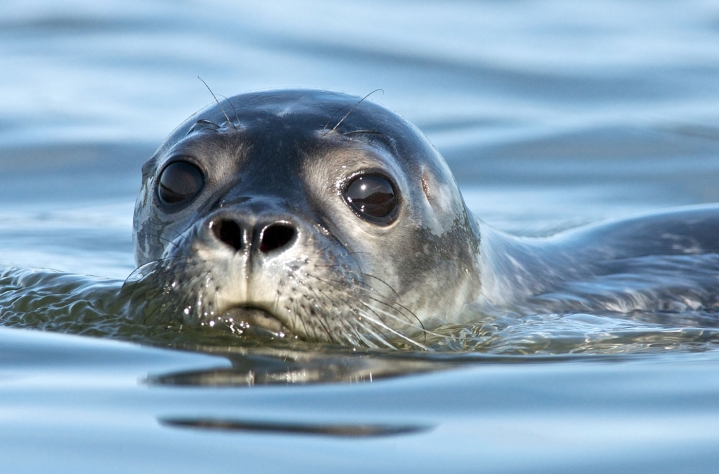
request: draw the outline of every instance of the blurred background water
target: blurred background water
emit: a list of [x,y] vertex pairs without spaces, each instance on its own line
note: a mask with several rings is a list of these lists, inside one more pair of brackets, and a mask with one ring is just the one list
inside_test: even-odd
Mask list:
[[[362,96],[381,87],[372,97],[417,124],[450,162],[469,207],[488,224],[516,233],[539,235],[584,223],[672,206],[719,201],[719,8],[715,1],[403,1],[252,1],[0,1],[0,263],[1,267],[40,268],[122,280],[132,271],[131,218],[142,164],[177,124],[213,100],[197,75],[221,95],[281,87],[307,87],[340,90]],[[204,345],[201,351],[159,349],[107,340],[15,329],[0,329],[0,469],[4,472],[210,472],[242,469],[260,472],[674,472],[714,472],[719,462],[719,397],[717,337],[712,328],[657,327],[578,315],[489,322],[466,337],[475,342],[485,337],[528,349],[503,355],[490,351],[427,353],[355,352],[316,346]],[[546,347],[603,340],[594,355],[574,356]]]

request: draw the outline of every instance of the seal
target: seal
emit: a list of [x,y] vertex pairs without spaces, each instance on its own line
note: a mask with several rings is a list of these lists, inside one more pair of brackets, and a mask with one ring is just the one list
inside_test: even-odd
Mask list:
[[155,314],[191,325],[226,324],[238,330],[260,327],[279,335],[292,334],[303,339],[358,346],[391,347],[393,337],[418,342],[415,336],[445,322],[461,321],[468,305],[526,311],[675,311],[717,306],[716,290],[719,265],[719,213],[716,207],[698,207],[594,225],[545,238],[519,238],[493,229],[469,214],[447,163],[416,127],[381,105],[346,94],[316,90],[280,90],[242,94],[204,108],[175,129],[143,167],[143,180],[134,215],[135,258],[144,280],[155,284],[161,299]]

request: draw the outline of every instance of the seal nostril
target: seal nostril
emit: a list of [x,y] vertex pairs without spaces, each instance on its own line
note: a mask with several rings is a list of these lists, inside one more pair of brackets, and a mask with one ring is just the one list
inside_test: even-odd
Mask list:
[[265,228],[262,234],[259,249],[261,252],[266,253],[283,247],[290,243],[295,235],[295,231],[291,226],[284,224],[274,224]]
[[237,251],[242,250],[243,246],[242,241],[242,231],[239,225],[235,221],[222,219],[212,222],[212,230],[216,238],[229,246],[234,248]]

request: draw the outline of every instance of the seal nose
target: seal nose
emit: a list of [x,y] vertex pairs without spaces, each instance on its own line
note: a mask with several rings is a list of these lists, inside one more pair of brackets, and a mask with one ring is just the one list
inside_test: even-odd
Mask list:
[[276,250],[282,249],[290,244],[296,234],[294,228],[284,223],[275,223],[265,227],[262,231],[260,237],[259,250],[263,253],[267,253]]
[[[218,218],[210,222],[210,227],[215,238],[237,251],[244,250],[251,234],[251,247],[257,248],[260,252],[266,254],[278,250],[283,250],[288,247],[293,241],[296,234],[296,230],[291,224],[284,222],[276,222],[269,224],[258,224],[254,226],[247,225],[243,225],[235,220],[224,218]],[[244,231],[248,231],[247,239]]]
[[222,242],[238,251],[242,250],[244,246],[243,241],[243,233],[241,228],[235,221],[227,219],[217,219],[210,222],[210,227],[215,237]]

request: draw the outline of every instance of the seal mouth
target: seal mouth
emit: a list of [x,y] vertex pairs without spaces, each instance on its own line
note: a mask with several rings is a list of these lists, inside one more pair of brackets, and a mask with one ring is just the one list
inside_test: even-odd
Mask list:
[[263,308],[252,306],[237,306],[229,309],[222,314],[222,319],[226,321],[231,321],[234,326],[241,330],[262,338],[268,338],[285,337],[293,333],[274,315]]

